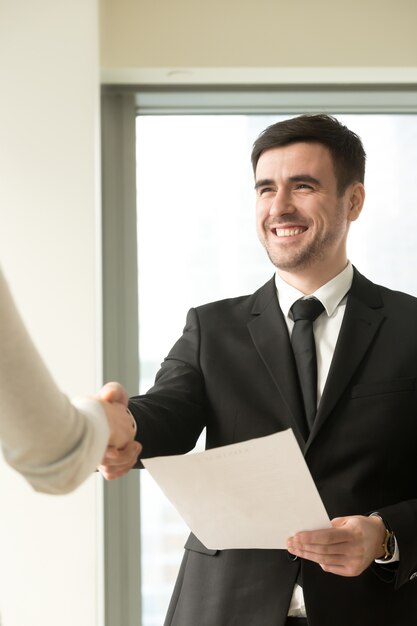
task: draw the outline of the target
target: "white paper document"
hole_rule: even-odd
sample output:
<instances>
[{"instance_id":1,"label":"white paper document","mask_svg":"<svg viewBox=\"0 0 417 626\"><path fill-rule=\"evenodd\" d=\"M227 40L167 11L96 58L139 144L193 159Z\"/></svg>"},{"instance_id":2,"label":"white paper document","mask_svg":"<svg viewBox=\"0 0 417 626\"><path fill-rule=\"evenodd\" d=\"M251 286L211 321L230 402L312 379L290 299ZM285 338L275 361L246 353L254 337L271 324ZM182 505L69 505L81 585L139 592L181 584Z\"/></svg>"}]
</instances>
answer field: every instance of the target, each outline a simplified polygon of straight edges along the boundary
<instances>
[{"instance_id":1,"label":"white paper document","mask_svg":"<svg viewBox=\"0 0 417 626\"><path fill-rule=\"evenodd\" d=\"M159 457L142 460L143 464L178 511L197 538L209 549L286 548L286 539L298 531L330 527L330 521L292 430L287 430L272 435L205 451L184 455Z\"/></svg>"}]
</instances>

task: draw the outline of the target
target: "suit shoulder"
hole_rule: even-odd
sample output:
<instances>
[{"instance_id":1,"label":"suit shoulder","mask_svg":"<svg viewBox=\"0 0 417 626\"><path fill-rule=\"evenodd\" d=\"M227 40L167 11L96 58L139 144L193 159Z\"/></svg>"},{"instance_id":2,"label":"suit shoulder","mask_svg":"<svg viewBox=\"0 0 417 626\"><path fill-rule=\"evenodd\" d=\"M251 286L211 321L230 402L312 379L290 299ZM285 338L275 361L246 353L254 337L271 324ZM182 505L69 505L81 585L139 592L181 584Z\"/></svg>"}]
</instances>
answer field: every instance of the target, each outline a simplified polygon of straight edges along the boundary
<instances>
[{"instance_id":1,"label":"suit shoulder","mask_svg":"<svg viewBox=\"0 0 417 626\"><path fill-rule=\"evenodd\" d=\"M417 297L408 293L392 289L384 286L378 285L382 298L385 304L390 304L393 306L397 306L401 309L404 307L414 308L413 309L417 308Z\"/></svg>"},{"instance_id":2,"label":"suit shoulder","mask_svg":"<svg viewBox=\"0 0 417 626\"><path fill-rule=\"evenodd\" d=\"M211 318L216 319L220 317L225 318L229 316L243 316L250 315L257 306L260 301L267 301L276 294L274 279L272 279L252 294L245 295L223 299L198 306L195 310L200 319L207 319Z\"/></svg>"},{"instance_id":3,"label":"suit shoulder","mask_svg":"<svg viewBox=\"0 0 417 626\"><path fill-rule=\"evenodd\" d=\"M401 291L392 289L386 286L380 285L373 282L358 272L356 268L352 285L352 293L368 303L373 308L377 308L381 306L392 308L397 308L399 313L404 309L415 309L417 306L417 297Z\"/></svg>"}]
</instances>

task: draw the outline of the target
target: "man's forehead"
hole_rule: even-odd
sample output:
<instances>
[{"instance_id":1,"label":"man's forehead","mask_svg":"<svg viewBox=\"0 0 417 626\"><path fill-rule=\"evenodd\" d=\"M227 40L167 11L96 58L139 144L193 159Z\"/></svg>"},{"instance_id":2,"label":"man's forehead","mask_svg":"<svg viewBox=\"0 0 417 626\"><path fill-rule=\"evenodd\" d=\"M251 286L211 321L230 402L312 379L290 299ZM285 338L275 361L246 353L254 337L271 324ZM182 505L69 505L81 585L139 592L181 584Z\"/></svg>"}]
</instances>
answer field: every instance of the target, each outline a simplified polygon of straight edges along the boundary
<instances>
[{"instance_id":1,"label":"man's forehead","mask_svg":"<svg viewBox=\"0 0 417 626\"><path fill-rule=\"evenodd\" d=\"M298 168L301 167L304 173L310 173L329 168L329 166L334 174L333 161L329 149L324 145L318 142L306 142L296 142L283 146L272 147L267 149L260 155L255 172L255 178L270 176L265 172L272 172L279 169L292 170L292 174L298 174Z\"/></svg>"}]
</instances>

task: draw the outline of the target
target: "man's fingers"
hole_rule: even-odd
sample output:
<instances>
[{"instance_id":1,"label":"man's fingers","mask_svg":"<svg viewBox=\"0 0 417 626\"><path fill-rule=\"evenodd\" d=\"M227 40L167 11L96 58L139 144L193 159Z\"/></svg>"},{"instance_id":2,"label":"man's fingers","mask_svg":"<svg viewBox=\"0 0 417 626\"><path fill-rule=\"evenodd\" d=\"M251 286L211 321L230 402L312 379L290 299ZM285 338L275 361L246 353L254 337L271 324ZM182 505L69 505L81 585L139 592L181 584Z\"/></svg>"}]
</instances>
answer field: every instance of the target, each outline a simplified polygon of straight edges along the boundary
<instances>
[{"instance_id":1,"label":"man's fingers","mask_svg":"<svg viewBox=\"0 0 417 626\"><path fill-rule=\"evenodd\" d=\"M117 470L114 468L110 468L110 469L106 466L98 466L98 470L103 476L106 480L114 480L123 476L127 474L130 470L130 468L129 468L122 470Z\"/></svg>"},{"instance_id":2,"label":"man's fingers","mask_svg":"<svg viewBox=\"0 0 417 626\"><path fill-rule=\"evenodd\" d=\"M356 576L362 573L380 553L384 535L383 523L366 516L352 516L343 518L335 518L332 522L332 528L298 533L288 539L288 548L289 552L301 558L307 559L320 564L323 570L332 573L345 576Z\"/></svg>"},{"instance_id":3,"label":"man's fingers","mask_svg":"<svg viewBox=\"0 0 417 626\"><path fill-rule=\"evenodd\" d=\"M116 382L107 382L101 389L97 394L99 399L104 400L108 402L118 402L122 404L127 407L128 401L128 395L126 390L120 383Z\"/></svg>"},{"instance_id":4,"label":"man's fingers","mask_svg":"<svg viewBox=\"0 0 417 626\"><path fill-rule=\"evenodd\" d=\"M135 441L131 441L122 449L118 449L113 446L109 446L106 450L105 454L102 460L102 465L119 466L125 465L134 460L136 462L137 458L141 451L142 447L140 443Z\"/></svg>"},{"instance_id":5,"label":"man's fingers","mask_svg":"<svg viewBox=\"0 0 417 626\"><path fill-rule=\"evenodd\" d=\"M109 441L109 445L115 447L113 448L121 449L125 447L127 443L133 441L136 435L136 422L133 416L125 405L119 402L109 402L99 399L102 405L106 415L110 429Z\"/></svg>"},{"instance_id":6,"label":"man's fingers","mask_svg":"<svg viewBox=\"0 0 417 626\"><path fill-rule=\"evenodd\" d=\"M108 447L100 465L97 468L106 480L113 480L127 474L128 472L137 462L138 457L142 449L141 443L135 442L129 442L121 451L113 447Z\"/></svg>"},{"instance_id":7,"label":"man's fingers","mask_svg":"<svg viewBox=\"0 0 417 626\"><path fill-rule=\"evenodd\" d=\"M340 555L345 554L351 550L350 545L346 542L332 543L326 544L302 543L295 541L289 541L288 544L290 551L296 551L310 554L325 555Z\"/></svg>"},{"instance_id":8,"label":"man's fingers","mask_svg":"<svg viewBox=\"0 0 417 626\"><path fill-rule=\"evenodd\" d=\"M312 531L303 531L295 534L292 539L301 544L318 545L329 545L342 543L350 540L351 536L352 530L344 526L342 527L337 527Z\"/></svg>"},{"instance_id":9,"label":"man's fingers","mask_svg":"<svg viewBox=\"0 0 417 626\"><path fill-rule=\"evenodd\" d=\"M106 459L110 461L112 460L116 460L119 458L120 454L119 450L114 446L110 445L109 445L106 450L104 457L103 456L103 461Z\"/></svg>"}]
</instances>

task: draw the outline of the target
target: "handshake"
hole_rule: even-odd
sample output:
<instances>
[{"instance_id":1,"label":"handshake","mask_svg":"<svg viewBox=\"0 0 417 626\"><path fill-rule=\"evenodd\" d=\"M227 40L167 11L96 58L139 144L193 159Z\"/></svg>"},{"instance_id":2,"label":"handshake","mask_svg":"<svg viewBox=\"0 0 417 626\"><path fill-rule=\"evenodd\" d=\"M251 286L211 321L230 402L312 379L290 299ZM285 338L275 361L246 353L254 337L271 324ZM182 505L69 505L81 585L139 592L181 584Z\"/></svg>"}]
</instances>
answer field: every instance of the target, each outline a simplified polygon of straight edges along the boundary
<instances>
[{"instance_id":1,"label":"handshake","mask_svg":"<svg viewBox=\"0 0 417 626\"><path fill-rule=\"evenodd\" d=\"M128 408L128 395L122 384L115 382L111 382L104 385L96 397L103 407L106 414L110 430L108 445L101 463L97 468L104 477L108 480L112 480L120 477L126 474L137 462L138 457L142 449L141 443L135 441L136 429L137 431L136 423Z\"/></svg>"}]
</instances>

